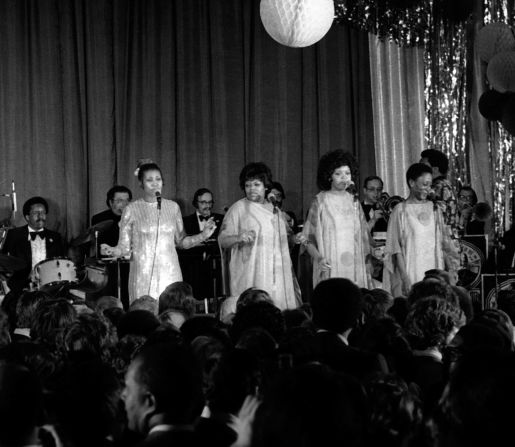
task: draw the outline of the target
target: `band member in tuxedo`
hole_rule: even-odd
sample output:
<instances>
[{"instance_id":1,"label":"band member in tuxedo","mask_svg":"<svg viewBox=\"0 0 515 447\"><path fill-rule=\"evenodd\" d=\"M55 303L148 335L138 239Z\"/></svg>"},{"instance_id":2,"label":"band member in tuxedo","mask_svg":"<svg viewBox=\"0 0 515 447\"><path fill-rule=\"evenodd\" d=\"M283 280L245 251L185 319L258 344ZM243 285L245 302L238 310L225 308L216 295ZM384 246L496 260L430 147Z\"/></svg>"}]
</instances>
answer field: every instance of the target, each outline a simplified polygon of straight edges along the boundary
<instances>
[{"instance_id":1,"label":"band member in tuxedo","mask_svg":"<svg viewBox=\"0 0 515 447\"><path fill-rule=\"evenodd\" d=\"M4 244L2 250L3 253L22 259L26 264L26 268L14 273L8 284L12 290L19 291L28 286L30 273L34 266L43 260L63 256L64 254L64 248L60 234L45 228L47 215L49 211L49 207L47 201L41 197L32 197L26 201L23 207L23 214L27 222L27 225L9 230Z\"/></svg>"},{"instance_id":2,"label":"band member in tuxedo","mask_svg":"<svg viewBox=\"0 0 515 447\"><path fill-rule=\"evenodd\" d=\"M113 246L117 244L119 235L119 224L123 211L132 199L132 193L130 189L122 185L116 185L109 189L107 193L106 202L108 209L94 215L91 220L91 226L107 221L112 221L113 225L106 230L99 233L98 242L101 243L105 243Z\"/></svg>"},{"instance_id":3,"label":"band member in tuxedo","mask_svg":"<svg viewBox=\"0 0 515 447\"><path fill-rule=\"evenodd\" d=\"M192 203L196 210L194 213L183 218L184 230L187 235L195 235L202 231L207 221L212 218L216 224L216 228L211 238L212 239L217 240L219 229L223 219L223 215L212 212L214 201L212 192L206 188L200 188L195 192Z\"/></svg>"}]
</instances>

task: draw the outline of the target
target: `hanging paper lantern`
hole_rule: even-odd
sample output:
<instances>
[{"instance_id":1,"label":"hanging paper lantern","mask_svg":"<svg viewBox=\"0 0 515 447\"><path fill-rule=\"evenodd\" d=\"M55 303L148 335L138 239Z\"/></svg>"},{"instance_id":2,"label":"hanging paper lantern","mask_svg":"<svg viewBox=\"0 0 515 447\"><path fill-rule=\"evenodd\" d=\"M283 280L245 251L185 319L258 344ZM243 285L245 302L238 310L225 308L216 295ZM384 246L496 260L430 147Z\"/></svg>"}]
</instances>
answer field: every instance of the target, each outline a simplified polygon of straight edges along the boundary
<instances>
[{"instance_id":1,"label":"hanging paper lantern","mask_svg":"<svg viewBox=\"0 0 515 447\"><path fill-rule=\"evenodd\" d=\"M500 93L495 90L488 90L481 95L478 102L478 107L480 112L482 116L488 120L495 121L501 120L503 112L503 109L507 101L512 95L508 93Z\"/></svg>"},{"instance_id":2,"label":"hanging paper lantern","mask_svg":"<svg viewBox=\"0 0 515 447\"><path fill-rule=\"evenodd\" d=\"M488 63L492 57L501 52L515 51L515 38L511 29L507 24L497 22L495 23L490 23L479 30L476 40L476 49L481 60Z\"/></svg>"},{"instance_id":3,"label":"hanging paper lantern","mask_svg":"<svg viewBox=\"0 0 515 447\"><path fill-rule=\"evenodd\" d=\"M515 51L511 51L509 52L504 52L496 54L490 61L487 68L487 78L491 86L500 93L509 92L515 92Z\"/></svg>"},{"instance_id":4,"label":"hanging paper lantern","mask_svg":"<svg viewBox=\"0 0 515 447\"><path fill-rule=\"evenodd\" d=\"M261 0L260 9L260 16L265 29L273 39L282 44L291 47L307 47L317 42L322 39L331 27L334 17L334 5L333 0Z\"/></svg>"}]
</instances>

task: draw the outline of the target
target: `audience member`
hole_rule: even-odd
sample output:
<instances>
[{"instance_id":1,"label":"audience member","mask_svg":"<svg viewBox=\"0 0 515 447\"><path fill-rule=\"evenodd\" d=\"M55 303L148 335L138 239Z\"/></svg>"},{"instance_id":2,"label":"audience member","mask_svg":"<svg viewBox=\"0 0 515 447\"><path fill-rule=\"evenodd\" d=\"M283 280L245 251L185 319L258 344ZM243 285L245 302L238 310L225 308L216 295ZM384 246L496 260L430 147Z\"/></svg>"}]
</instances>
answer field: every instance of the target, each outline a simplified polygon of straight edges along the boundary
<instances>
[{"instance_id":1,"label":"audience member","mask_svg":"<svg viewBox=\"0 0 515 447\"><path fill-rule=\"evenodd\" d=\"M129 311L140 310L147 311L157 316L158 310L157 301L149 295L145 295L138 298L131 302L129 307Z\"/></svg>"}]
</instances>

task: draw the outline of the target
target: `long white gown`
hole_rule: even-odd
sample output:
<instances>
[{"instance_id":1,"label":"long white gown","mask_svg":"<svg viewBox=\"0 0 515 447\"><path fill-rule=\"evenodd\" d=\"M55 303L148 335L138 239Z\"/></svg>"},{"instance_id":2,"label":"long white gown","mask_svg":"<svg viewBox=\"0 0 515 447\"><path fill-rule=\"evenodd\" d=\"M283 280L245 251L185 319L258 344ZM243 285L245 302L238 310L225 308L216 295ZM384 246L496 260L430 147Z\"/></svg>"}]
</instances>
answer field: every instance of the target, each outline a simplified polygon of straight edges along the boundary
<instances>
[{"instance_id":1,"label":"long white gown","mask_svg":"<svg viewBox=\"0 0 515 447\"><path fill-rule=\"evenodd\" d=\"M284 309L296 308L300 303L300 290L293 272L288 243L288 234L289 228L281 212L275 213L266 207L243 198L232 205L225 215L219 235L219 241L228 236L235 236L244 231L254 230L256 237L252 244L235 244L229 249L224 251L224 257L230 255L229 268L230 296L237 297L250 286L262 289L269 293L277 307Z\"/></svg>"},{"instance_id":2,"label":"long white gown","mask_svg":"<svg viewBox=\"0 0 515 447\"><path fill-rule=\"evenodd\" d=\"M129 296L130 302L144 295L150 295L157 300L163 290L170 284L177 281L182 281L182 275L176 250L176 246L185 236L180 208L174 201L163 199L160 214L157 209L157 202L147 202L141 198L132 202L125 208L120 221L120 234L117 248L121 248L122 256L131 255L131 261L129 281Z\"/></svg>"}]
</instances>

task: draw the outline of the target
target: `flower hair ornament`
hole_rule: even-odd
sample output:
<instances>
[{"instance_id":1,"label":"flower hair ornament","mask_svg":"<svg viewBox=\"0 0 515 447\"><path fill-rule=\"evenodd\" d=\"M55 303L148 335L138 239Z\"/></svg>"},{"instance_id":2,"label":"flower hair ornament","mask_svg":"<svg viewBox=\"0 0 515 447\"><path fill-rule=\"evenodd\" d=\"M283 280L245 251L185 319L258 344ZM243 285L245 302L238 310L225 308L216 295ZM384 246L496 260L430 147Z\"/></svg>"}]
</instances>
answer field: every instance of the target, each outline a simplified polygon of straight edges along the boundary
<instances>
[{"instance_id":1,"label":"flower hair ornament","mask_svg":"<svg viewBox=\"0 0 515 447\"><path fill-rule=\"evenodd\" d=\"M148 158L142 158L137 160L137 167L135 171L134 172L134 176L138 177L140 169L140 167L146 164L150 164L155 162L152 159Z\"/></svg>"}]
</instances>

